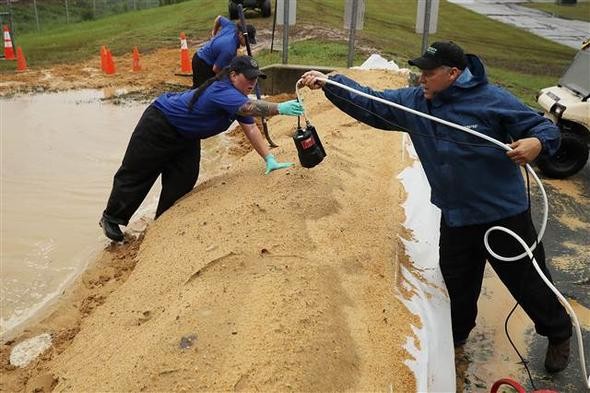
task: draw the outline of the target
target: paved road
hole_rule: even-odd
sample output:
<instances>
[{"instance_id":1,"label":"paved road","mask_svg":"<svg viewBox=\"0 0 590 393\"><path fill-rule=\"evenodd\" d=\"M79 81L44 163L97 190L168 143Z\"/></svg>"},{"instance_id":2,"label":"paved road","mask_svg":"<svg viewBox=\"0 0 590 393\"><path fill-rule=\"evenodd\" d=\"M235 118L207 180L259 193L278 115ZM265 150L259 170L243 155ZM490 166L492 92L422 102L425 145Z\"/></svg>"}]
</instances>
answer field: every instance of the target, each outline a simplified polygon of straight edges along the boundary
<instances>
[{"instance_id":1,"label":"paved road","mask_svg":"<svg viewBox=\"0 0 590 393\"><path fill-rule=\"evenodd\" d=\"M550 222L543 240L554 280L558 288L567 299L574 299L586 309L590 309L590 162L577 174L563 182L543 181L548 194L550 214ZM533 340L529 360L538 367L532 372L538 386L551 386L563 393L576 393L585 391L576 340L572 340L572 355L569 367L563 372L550 377L542 371L542 364L545 354L546 343L545 339L532 334ZM588 323L588 319L579 314L585 350L586 363L590 362L590 327ZM564 225L564 217L574 218L585 224L581 227ZM563 191L570 186L574 186L580 195L574 197L570 192ZM550 263L566 257L568 263Z\"/></svg>"},{"instance_id":2,"label":"paved road","mask_svg":"<svg viewBox=\"0 0 590 393\"><path fill-rule=\"evenodd\" d=\"M547 179L542 179L549 201L549 217L547 229L543 240L552 276L556 286L567 299L574 300L581 306L576 310L582 326L582 334L585 347L586 362L590 362L590 189L590 161L579 173L566 180L559 181ZM470 363L466 378L470 383L466 384L464 393L479 393L488 392L493 382L488 376L490 369L507 370L510 374L519 375L519 380L528 391L533 390L524 370L517 362L516 355L506 342L503 324L509 309L514 304L511 298L504 304L498 304L498 299L490 298L483 301L493 302L494 306L489 309L495 314L490 317L478 320L478 324L466 346ZM524 339L520 343L520 349L525 351L537 390L541 388L557 390L562 393L580 393L586 391L580 364L576 339L572 340L572 354L569 367L563 372L551 376L545 372L543 364L547 342L545 338L535 334L532 324L527 318L523 323L512 317L511 330L518 331L516 324L525 323ZM533 185L533 216L538 219L541 215L539 193ZM491 354L499 351L503 354L500 358Z\"/></svg>"},{"instance_id":3,"label":"paved road","mask_svg":"<svg viewBox=\"0 0 590 393\"><path fill-rule=\"evenodd\" d=\"M586 39L590 38L590 23L582 21L570 20L554 17L550 14L518 5L518 3L528 2L525 0L448 0L451 2L476 12L487 16L492 19L518 27L550 40L576 49L580 48L582 42Z\"/></svg>"}]
</instances>

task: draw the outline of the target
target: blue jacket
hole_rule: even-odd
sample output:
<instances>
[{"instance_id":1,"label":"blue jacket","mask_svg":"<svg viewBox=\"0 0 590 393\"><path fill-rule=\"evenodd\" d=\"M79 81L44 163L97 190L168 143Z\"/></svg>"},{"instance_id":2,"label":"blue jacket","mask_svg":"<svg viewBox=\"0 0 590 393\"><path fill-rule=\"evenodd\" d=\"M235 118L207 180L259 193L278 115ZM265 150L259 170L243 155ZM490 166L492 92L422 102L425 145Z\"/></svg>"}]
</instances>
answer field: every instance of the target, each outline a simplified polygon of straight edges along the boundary
<instances>
[{"instance_id":1,"label":"blue jacket","mask_svg":"<svg viewBox=\"0 0 590 393\"><path fill-rule=\"evenodd\" d=\"M521 169L506 156L506 151L484 140L461 131L360 96L326 83L324 90L326 97L340 109L361 122L383 130L402 130L408 132L420 159L431 187L431 202L440 208L447 224L453 227L488 223L521 213L528 209L528 201ZM555 125L529 108L507 91L495 85L488 83L483 64L476 56L468 55L468 67L450 87L429 100L425 99L421 86L379 92L363 86L342 75L330 76L332 80L361 91L475 130L506 143L527 137L537 137L543 145L542 154L552 155L559 147L559 130Z\"/></svg>"}]
</instances>

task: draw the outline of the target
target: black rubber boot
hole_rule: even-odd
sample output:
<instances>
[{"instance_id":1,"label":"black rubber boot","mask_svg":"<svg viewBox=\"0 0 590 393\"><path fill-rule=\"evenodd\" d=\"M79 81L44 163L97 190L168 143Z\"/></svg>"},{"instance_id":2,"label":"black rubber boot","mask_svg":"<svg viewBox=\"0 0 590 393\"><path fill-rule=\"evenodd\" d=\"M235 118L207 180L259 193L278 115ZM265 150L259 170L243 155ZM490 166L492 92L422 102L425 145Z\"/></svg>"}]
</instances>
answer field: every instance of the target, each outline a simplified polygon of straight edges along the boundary
<instances>
[{"instance_id":1,"label":"black rubber boot","mask_svg":"<svg viewBox=\"0 0 590 393\"><path fill-rule=\"evenodd\" d=\"M103 216L99 222L100 228L101 226L106 237L114 241L121 242L124 240L124 236L118 224L109 221Z\"/></svg>"},{"instance_id":2,"label":"black rubber boot","mask_svg":"<svg viewBox=\"0 0 590 393\"><path fill-rule=\"evenodd\" d=\"M550 340L547 349L544 366L546 370L550 373L554 373L559 372L563 370L567 367L569 361L570 349L570 337L564 340L556 343Z\"/></svg>"}]
</instances>

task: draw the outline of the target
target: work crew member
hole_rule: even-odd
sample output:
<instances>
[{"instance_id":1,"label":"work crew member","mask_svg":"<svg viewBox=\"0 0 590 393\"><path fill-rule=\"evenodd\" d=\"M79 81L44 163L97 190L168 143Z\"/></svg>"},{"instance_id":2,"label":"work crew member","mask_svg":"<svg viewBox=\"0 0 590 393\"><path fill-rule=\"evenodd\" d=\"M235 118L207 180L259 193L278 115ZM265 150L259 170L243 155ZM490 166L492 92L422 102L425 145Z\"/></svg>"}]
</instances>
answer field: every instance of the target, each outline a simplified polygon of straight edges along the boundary
<instances>
[{"instance_id":1,"label":"work crew member","mask_svg":"<svg viewBox=\"0 0 590 393\"><path fill-rule=\"evenodd\" d=\"M519 165L531 162L541 154L551 155L558 149L560 132L551 122L534 112L507 91L488 82L483 64L476 55L466 55L459 46L451 42L434 42L422 56L408 62L421 69L420 86L377 92L341 75L329 76L332 80L369 94L470 128L509 144L514 150L507 152L472 135L363 97L319 80L326 77L317 71L306 72L301 82L312 89L323 88L326 97L341 110L358 120L379 129L408 131L431 186L431 202L442 210L440 228L439 263L450 298L453 339L456 347L462 346L475 326L478 300L487 258L499 277L535 324L537 333L549 338L544 367L550 372L562 371L568 364L571 332L571 321L564 308L536 272L528 257L512 262L501 262L487 252L483 244L484 233L492 226L503 226L517 233L530 245L536 241L536 233L531 220L527 195ZM525 252L517 241L504 232L494 231L489 238L491 247L497 254L508 257L519 255ZM544 273L549 277L542 243L538 245L533 253Z\"/></svg>"},{"instance_id":2,"label":"work crew member","mask_svg":"<svg viewBox=\"0 0 590 393\"><path fill-rule=\"evenodd\" d=\"M295 99L277 104L248 98L259 78L267 78L254 59L248 56L241 56L233 59L231 63L224 71L208 81L198 89L177 93L166 93L157 98L144 112L131 137L121 166L114 176L113 186L106 208L99 222L106 236L113 241L122 241L124 237L119 225L126 225L148 193L158 176L162 176L162 187L156 213L157 218L194 187L198 179L200 156L200 141L227 130L233 121L237 120L250 143L266 163L266 173L291 166L291 163L279 163L270 152L252 116L270 117L277 114L295 116L303 114L303 108Z\"/></svg>"},{"instance_id":3,"label":"work crew member","mask_svg":"<svg viewBox=\"0 0 590 393\"><path fill-rule=\"evenodd\" d=\"M203 83L223 70L237 54L237 49L246 45L245 37L238 25L239 22L234 23L220 14L215 20L211 34L212 38L203 45L194 55L192 59L193 80L193 84L192 88L195 89ZM253 25L247 24L246 29L249 43L255 44L256 29Z\"/></svg>"}]
</instances>

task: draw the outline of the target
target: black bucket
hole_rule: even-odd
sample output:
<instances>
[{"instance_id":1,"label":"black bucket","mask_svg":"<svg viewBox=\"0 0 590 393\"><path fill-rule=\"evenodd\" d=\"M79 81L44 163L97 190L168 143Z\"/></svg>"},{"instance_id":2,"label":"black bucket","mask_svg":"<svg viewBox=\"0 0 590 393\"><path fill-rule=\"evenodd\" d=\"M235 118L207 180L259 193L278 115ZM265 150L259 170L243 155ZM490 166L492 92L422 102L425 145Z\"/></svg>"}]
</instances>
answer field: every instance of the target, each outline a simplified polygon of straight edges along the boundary
<instances>
[{"instance_id":1,"label":"black bucket","mask_svg":"<svg viewBox=\"0 0 590 393\"><path fill-rule=\"evenodd\" d=\"M295 145L298 151L298 155L301 165L306 168L312 168L319 164L323 160L326 155L326 153L324 149L314 126L306 120L306 127L302 129L299 125L293 138Z\"/></svg>"}]
</instances>

